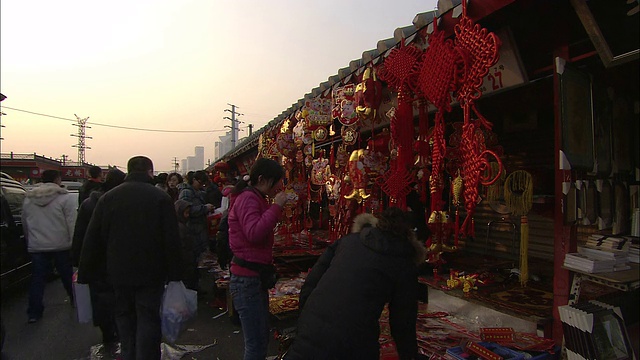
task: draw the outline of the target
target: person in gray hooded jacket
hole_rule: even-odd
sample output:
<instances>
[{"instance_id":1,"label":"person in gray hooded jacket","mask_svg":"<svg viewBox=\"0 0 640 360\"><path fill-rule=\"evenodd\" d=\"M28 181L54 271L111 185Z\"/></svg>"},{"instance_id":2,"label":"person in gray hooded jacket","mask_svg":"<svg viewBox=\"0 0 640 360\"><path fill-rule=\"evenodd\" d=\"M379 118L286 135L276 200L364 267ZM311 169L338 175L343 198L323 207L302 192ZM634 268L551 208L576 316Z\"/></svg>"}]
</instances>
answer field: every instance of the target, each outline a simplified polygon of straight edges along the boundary
<instances>
[{"instance_id":1,"label":"person in gray hooded jacket","mask_svg":"<svg viewBox=\"0 0 640 360\"><path fill-rule=\"evenodd\" d=\"M32 277L29 291L28 322L33 323L41 319L44 309L43 300L46 277L50 273L54 262L63 285L73 304L72 280L73 270L70 255L72 240L77 213L77 201L65 188L61 187L61 174L56 170L45 170L42 174L42 184L27 193L23 204L22 223L27 243L27 247L32 259Z\"/></svg>"}]
</instances>

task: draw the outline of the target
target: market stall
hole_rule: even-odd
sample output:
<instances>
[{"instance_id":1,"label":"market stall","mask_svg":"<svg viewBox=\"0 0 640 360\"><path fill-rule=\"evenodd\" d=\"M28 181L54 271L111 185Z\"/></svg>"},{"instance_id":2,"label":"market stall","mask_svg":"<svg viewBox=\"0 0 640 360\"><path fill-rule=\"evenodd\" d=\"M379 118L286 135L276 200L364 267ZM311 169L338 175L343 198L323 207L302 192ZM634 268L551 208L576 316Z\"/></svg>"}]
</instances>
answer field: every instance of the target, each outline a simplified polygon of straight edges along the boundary
<instances>
[{"instance_id":1,"label":"market stall","mask_svg":"<svg viewBox=\"0 0 640 360\"><path fill-rule=\"evenodd\" d=\"M629 79L638 77L638 15L632 4L611 6L606 18L593 20L593 11L603 6L602 1L568 1L497 1L473 1L416 16L413 27L396 29L394 39L386 39L308 94L223 158L239 174L246 173L256 156L279 159L286 170L286 190L292 201L276 234L283 247L276 252L276 259L316 255L325 246L348 232L352 217L363 212L378 212L390 205L412 210L419 236L430 252L424 281L432 286L460 292L488 304L508 309L503 300L510 297L516 314L519 297L541 298L545 306L540 315L544 335L561 345L563 333L557 307L569 303L570 272L562 268L563 257L593 233L629 235L631 209L637 207L638 166L638 122L638 85ZM624 44L615 43L617 56L602 49L603 36L613 45L613 18L626 29L636 29ZM463 269L455 269L468 258L476 258ZM500 274L501 286L510 281L508 290L495 285ZM494 275L492 284L485 272ZM622 39L625 30L616 30Z\"/></svg>"}]
</instances>

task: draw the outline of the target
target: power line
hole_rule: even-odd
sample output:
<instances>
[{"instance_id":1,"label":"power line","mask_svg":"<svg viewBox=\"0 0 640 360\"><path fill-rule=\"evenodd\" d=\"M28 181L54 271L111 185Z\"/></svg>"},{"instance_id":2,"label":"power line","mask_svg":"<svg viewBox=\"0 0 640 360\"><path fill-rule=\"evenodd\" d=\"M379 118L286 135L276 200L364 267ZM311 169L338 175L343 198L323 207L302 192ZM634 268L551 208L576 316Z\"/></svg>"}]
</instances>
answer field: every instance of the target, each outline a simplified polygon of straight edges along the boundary
<instances>
[{"instance_id":1,"label":"power line","mask_svg":"<svg viewBox=\"0 0 640 360\"><path fill-rule=\"evenodd\" d=\"M201 133L218 132L222 132L227 131L223 129L217 130L172 130L154 129L150 129L130 127L112 125L106 124L96 123L92 122L91 125L122 129L130 130L143 131L156 132L179 133ZM35 115L53 118L63 120L75 122L78 120L66 118L45 114L24 110L13 108L6 106L1 107L12 110L17 111L23 112Z\"/></svg>"}]
</instances>

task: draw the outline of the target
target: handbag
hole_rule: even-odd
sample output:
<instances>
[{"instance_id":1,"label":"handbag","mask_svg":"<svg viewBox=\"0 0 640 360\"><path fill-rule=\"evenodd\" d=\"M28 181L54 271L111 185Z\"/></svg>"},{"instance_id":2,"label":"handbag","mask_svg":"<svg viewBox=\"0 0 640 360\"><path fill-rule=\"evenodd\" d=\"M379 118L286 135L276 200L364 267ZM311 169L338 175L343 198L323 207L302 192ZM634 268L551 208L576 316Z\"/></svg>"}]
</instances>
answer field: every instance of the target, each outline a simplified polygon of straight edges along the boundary
<instances>
[{"instance_id":1,"label":"handbag","mask_svg":"<svg viewBox=\"0 0 640 360\"><path fill-rule=\"evenodd\" d=\"M93 313L92 308L91 298L89 286L88 284L82 284L77 282L77 270L73 276L72 282L73 288L74 300L76 308L77 318L79 323L88 323L93 320L92 313Z\"/></svg>"},{"instance_id":2,"label":"handbag","mask_svg":"<svg viewBox=\"0 0 640 360\"><path fill-rule=\"evenodd\" d=\"M275 287L277 280L277 275L275 267L273 264L264 264L252 262L245 260L234 255L232 262L238 265L257 272L259 273L261 283L261 287L264 291Z\"/></svg>"}]
</instances>

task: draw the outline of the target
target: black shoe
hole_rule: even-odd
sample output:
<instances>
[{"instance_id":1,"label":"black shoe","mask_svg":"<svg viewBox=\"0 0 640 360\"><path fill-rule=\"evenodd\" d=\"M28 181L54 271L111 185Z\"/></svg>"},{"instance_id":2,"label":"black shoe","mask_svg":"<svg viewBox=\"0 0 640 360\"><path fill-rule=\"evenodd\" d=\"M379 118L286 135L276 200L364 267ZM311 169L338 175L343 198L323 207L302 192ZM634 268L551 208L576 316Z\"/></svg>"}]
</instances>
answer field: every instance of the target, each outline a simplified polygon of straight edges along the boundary
<instances>
[{"instance_id":1,"label":"black shoe","mask_svg":"<svg viewBox=\"0 0 640 360\"><path fill-rule=\"evenodd\" d=\"M28 323L31 324L38 322L41 318L42 317L29 317L28 319Z\"/></svg>"}]
</instances>

